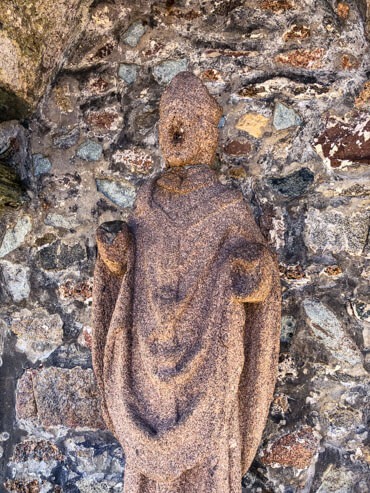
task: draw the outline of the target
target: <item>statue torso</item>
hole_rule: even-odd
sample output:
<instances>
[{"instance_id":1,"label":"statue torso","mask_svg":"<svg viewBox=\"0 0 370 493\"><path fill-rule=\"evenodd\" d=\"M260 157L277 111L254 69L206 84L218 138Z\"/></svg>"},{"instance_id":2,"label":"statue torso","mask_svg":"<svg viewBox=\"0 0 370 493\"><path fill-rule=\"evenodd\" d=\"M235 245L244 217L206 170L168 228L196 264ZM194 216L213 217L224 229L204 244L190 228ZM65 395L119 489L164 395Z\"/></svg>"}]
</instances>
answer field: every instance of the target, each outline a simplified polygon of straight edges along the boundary
<instances>
[{"instance_id":1,"label":"statue torso","mask_svg":"<svg viewBox=\"0 0 370 493\"><path fill-rule=\"evenodd\" d=\"M138 198L136 211L130 224L135 234L135 292L133 312L133 353L137 358L134 387L141 397L143 416L148 416L148 407L153 409L154 426L165 427L190 411L209 386L211 379L215 379L220 368L226 365L230 318L234 321L239 318L239 335L232 334L232 342L238 341L233 352L236 371L240 373L243 363L243 342L244 310L231 301L229 281L227 243L230 226L226 213L240 197L220 184L212 170L202 166L195 166L181 171L182 177L172 171L166 173L147 190L143 197ZM161 390L161 398L153 398Z\"/></svg>"}]
</instances>

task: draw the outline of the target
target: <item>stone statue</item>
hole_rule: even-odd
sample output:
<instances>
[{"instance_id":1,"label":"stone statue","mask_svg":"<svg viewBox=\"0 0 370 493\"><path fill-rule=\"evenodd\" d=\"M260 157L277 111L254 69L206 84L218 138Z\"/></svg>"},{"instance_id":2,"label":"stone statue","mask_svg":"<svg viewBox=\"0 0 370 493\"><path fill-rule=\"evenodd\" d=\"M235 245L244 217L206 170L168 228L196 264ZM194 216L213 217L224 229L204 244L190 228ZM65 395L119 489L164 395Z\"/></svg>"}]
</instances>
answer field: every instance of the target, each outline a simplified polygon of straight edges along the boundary
<instances>
[{"instance_id":1,"label":"stone statue","mask_svg":"<svg viewBox=\"0 0 370 493\"><path fill-rule=\"evenodd\" d=\"M279 346L280 320L280 285L277 265L241 194L220 184L214 171L209 167L214 161L218 140L217 126L222 110L198 78L186 71L175 77L162 96L160 106L159 142L169 169L139 188L133 213L127 223L115 221L101 225L97 232L98 255L93 293L94 309L93 364L102 395L104 419L123 447L126 457L124 493L214 493L241 492L241 476L247 471L256 452L264 428L275 383Z\"/></svg>"}]
</instances>

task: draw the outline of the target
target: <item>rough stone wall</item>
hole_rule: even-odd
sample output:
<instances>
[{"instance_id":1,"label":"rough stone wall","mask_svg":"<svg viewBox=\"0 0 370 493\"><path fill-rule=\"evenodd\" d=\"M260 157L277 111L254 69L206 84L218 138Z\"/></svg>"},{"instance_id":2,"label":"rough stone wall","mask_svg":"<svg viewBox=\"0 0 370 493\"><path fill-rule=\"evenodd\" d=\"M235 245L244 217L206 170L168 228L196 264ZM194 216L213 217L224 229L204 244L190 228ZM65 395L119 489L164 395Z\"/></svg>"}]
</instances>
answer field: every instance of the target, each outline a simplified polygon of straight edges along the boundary
<instances>
[{"instance_id":1,"label":"rough stone wall","mask_svg":"<svg viewBox=\"0 0 370 493\"><path fill-rule=\"evenodd\" d=\"M93 0L2 0L0 11L0 121L24 117L32 111L45 90L51 78L63 61L63 56L78 38L88 17L88 8Z\"/></svg>"},{"instance_id":2,"label":"rough stone wall","mask_svg":"<svg viewBox=\"0 0 370 493\"><path fill-rule=\"evenodd\" d=\"M121 491L124 460L119 445L104 429L91 365L90 340L91 293L95 248L94 230L102 221L127 218L138 185L163 168L157 140L158 101L164 87L176 72L187 68L200 76L224 108L216 167L221 181L241 190L253 208L257 222L279 256L283 294L283 316L279 377L267 427L257 456L243 483L246 492L357 493L370 491L369 404L370 334L369 276L370 115L369 42L366 36L368 5L365 1L303 0L130 2L115 0L91 3L89 24L45 95L32 119L0 128L0 161L19 171L25 187L21 207L3 209L0 228L1 313L0 330L0 456L0 480L5 483L4 491L37 492L63 491L73 493Z\"/></svg>"}]
</instances>

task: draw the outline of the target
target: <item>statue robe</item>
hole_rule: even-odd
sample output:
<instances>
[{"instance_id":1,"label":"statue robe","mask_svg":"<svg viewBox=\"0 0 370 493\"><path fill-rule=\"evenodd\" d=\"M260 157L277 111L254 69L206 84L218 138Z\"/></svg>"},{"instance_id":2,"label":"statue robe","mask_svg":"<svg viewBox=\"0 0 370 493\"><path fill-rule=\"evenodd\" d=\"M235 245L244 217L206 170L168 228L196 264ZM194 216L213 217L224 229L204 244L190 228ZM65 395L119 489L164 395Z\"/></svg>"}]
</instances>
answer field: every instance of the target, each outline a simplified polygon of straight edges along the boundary
<instances>
[{"instance_id":1,"label":"statue robe","mask_svg":"<svg viewBox=\"0 0 370 493\"><path fill-rule=\"evenodd\" d=\"M124 241L126 263L124 276L112 274L102 260L98 258L95 275L93 357L94 367L102 393L104 413L107 424L123 446L126 457L124 493L241 493L241 476L247 471L256 452L266 420L275 382L280 332L280 286L277 266L240 193L221 185L210 168L200 165L178 170L170 170L140 188ZM254 249L259 252L251 262L249 252ZM251 279L255 286L251 293Z\"/></svg>"}]
</instances>

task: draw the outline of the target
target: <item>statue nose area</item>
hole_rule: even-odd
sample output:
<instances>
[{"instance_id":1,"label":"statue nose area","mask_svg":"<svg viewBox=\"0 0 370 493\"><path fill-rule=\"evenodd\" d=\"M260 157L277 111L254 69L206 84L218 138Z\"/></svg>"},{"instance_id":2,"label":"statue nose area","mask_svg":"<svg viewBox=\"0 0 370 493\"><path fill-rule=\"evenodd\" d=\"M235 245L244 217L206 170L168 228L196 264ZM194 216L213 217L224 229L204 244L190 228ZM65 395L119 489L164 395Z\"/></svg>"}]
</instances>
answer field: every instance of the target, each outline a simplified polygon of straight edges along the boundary
<instances>
[{"instance_id":1,"label":"statue nose area","mask_svg":"<svg viewBox=\"0 0 370 493\"><path fill-rule=\"evenodd\" d=\"M185 132L183 126L180 125L180 126L175 127L170 130L170 134L172 134L172 144L176 146L176 145L181 144L184 142L185 135L184 134Z\"/></svg>"},{"instance_id":2,"label":"statue nose area","mask_svg":"<svg viewBox=\"0 0 370 493\"><path fill-rule=\"evenodd\" d=\"M186 137L188 133L187 128L190 122L183 118L181 114L176 114L172 121L169 121L166 127L166 139L169 145L172 149L176 149L185 143Z\"/></svg>"},{"instance_id":3,"label":"statue nose area","mask_svg":"<svg viewBox=\"0 0 370 493\"><path fill-rule=\"evenodd\" d=\"M194 156L197 148L193 139L193 135L194 129L197 125L196 117L187 114L180 105L178 106L166 121L160 121L159 130L159 142L162 154L170 166L182 166L194 164Z\"/></svg>"}]
</instances>

